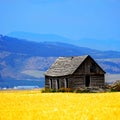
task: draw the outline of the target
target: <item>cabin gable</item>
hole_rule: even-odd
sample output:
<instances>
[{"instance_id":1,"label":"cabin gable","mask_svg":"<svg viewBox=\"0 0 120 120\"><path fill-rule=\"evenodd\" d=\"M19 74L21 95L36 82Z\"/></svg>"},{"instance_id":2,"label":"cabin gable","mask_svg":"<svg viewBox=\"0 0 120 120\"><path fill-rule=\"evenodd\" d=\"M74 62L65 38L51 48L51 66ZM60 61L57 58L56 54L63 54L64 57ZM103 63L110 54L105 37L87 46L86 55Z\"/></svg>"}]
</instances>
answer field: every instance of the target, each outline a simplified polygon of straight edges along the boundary
<instances>
[{"instance_id":1,"label":"cabin gable","mask_svg":"<svg viewBox=\"0 0 120 120\"><path fill-rule=\"evenodd\" d=\"M92 74L90 75L95 74L104 74L105 73L103 69L90 57L87 57L79 67L75 70L74 74L84 74L82 73L87 74Z\"/></svg>"}]
</instances>

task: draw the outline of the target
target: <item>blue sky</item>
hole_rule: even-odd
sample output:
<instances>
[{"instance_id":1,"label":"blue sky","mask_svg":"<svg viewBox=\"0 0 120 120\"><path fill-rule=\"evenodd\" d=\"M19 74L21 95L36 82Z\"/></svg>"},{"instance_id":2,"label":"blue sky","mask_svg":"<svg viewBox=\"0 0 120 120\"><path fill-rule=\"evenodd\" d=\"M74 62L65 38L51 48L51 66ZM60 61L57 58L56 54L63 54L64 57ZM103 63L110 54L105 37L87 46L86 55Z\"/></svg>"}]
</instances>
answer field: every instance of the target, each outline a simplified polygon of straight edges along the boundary
<instances>
[{"instance_id":1,"label":"blue sky","mask_svg":"<svg viewBox=\"0 0 120 120\"><path fill-rule=\"evenodd\" d=\"M120 40L120 0L0 0L0 34L6 34L15 31L20 31L36 33L45 34L55 34L59 35L73 39L78 39L87 38L91 39L108 40Z\"/></svg>"}]
</instances>

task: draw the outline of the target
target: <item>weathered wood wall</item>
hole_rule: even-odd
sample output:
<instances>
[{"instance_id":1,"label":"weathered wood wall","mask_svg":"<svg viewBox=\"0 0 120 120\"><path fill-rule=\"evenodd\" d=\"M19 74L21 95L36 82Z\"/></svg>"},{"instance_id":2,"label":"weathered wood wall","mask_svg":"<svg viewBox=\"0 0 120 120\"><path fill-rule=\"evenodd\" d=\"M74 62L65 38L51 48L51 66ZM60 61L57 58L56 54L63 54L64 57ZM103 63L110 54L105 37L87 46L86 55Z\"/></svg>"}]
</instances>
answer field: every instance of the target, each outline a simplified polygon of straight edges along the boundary
<instances>
[{"instance_id":1,"label":"weathered wood wall","mask_svg":"<svg viewBox=\"0 0 120 120\"><path fill-rule=\"evenodd\" d=\"M100 87L104 86L105 81L104 76L104 74L100 75L92 75L90 81L90 85L91 87L95 86Z\"/></svg>"},{"instance_id":2,"label":"weathered wood wall","mask_svg":"<svg viewBox=\"0 0 120 120\"><path fill-rule=\"evenodd\" d=\"M45 84L45 88L50 88L50 85L49 80L52 79L52 89L57 89L56 85L56 81L58 78L59 82L59 87L61 88L65 88L65 80L67 77L68 81L68 87L74 89L80 88L81 87L85 87L85 75L82 75L78 76L72 76L58 77L46 77ZM104 86L105 81L104 76L104 74L100 75L90 75L90 86L88 87L100 87Z\"/></svg>"},{"instance_id":3,"label":"weathered wood wall","mask_svg":"<svg viewBox=\"0 0 120 120\"><path fill-rule=\"evenodd\" d=\"M61 88L65 88L65 79L68 79L69 82L69 76L55 77L45 76L45 88L50 88L49 80L52 79L52 89L56 89L57 88L56 85L56 80L59 80L59 87ZM69 84L68 85L70 88Z\"/></svg>"},{"instance_id":4,"label":"weathered wood wall","mask_svg":"<svg viewBox=\"0 0 120 120\"><path fill-rule=\"evenodd\" d=\"M82 65L78 67L74 74L92 74L90 75L95 74L104 74L104 73L96 63L94 62L89 58L87 58L82 64ZM92 64L94 64L94 68L95 68L94 72L91 72L90 69L92 66Z\"/></svg>"}]
</instances>

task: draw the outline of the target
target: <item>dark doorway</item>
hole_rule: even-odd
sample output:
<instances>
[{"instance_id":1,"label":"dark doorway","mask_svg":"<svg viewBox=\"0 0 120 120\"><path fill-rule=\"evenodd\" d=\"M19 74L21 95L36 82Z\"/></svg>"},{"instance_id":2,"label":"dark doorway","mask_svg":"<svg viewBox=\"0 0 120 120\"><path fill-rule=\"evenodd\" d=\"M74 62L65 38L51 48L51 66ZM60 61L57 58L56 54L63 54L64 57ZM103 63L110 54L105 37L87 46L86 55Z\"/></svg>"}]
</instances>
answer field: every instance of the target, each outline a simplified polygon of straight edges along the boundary
<instances>
[{"instance_id":1,"label":"dark doorway","mask_svg":"<svg viewBox=\"0 0 120 120\"><path fill-rule=\"evenodd\" d=\"M88 87L89 87L90 83L90 76L88 75L86 76L85 77L85 86Z\"/></svg>"}]
</instances>

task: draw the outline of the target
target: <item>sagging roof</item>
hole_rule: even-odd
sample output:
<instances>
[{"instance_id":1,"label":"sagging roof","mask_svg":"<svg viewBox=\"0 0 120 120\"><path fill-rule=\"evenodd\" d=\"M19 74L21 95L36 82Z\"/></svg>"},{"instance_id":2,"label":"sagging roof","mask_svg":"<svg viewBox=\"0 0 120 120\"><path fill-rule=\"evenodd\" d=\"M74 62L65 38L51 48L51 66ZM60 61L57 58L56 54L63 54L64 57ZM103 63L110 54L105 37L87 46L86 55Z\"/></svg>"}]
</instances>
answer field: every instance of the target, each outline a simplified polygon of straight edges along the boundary
<instances>
[{"instance_id":1,"label":"sagging roof","mask_svg":"<svg viewBox=\"0 0 120 120\"><path fill-rule=\"evenodd\" d=\"M82 63L89 55L84 55L86 56L82 56L68 57L59 57L55 62L50 68L50 69L47 70L45 74L47 76L63 76L73 74L74 72Z\"/></svg>"}]
</instances>

